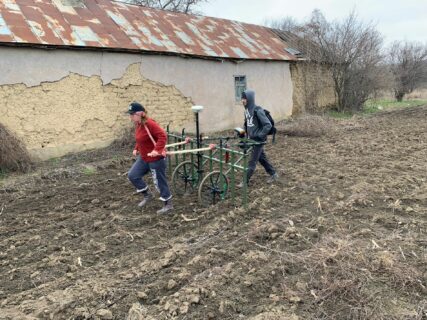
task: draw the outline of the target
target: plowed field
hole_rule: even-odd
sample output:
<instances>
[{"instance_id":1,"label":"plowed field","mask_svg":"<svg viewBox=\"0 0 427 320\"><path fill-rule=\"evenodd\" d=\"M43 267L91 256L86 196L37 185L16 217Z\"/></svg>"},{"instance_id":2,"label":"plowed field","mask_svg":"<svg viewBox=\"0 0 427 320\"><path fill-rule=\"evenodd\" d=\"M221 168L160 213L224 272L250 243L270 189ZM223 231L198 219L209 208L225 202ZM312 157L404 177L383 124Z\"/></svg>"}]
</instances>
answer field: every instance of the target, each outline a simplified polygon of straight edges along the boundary
<instances>
[{"instance_id":1,"label":"plowed field","mask_svg":"<svg viewBox=\"0 0 427 320\"><path fill-rule=\"evenodd\" d=\"M132 162L129 150L107 149L70 156L40 164L32 173L0 179L0 319L252 319L427 319L427 106L383 112L374 116L338 121L329 120L326 132L319 136L286 136L286 124L276 138L277 144L267 146L267 153L281 176L281 181L273 185L265 184L266 173L258 166L249 195L249 211L224 203L208 208L199 207L195 197L174 198L175 213L170 216L157 216L160 201L154 201L143 211L137 207L138 199L125 174Z\"/></svg>"}]
</instances>

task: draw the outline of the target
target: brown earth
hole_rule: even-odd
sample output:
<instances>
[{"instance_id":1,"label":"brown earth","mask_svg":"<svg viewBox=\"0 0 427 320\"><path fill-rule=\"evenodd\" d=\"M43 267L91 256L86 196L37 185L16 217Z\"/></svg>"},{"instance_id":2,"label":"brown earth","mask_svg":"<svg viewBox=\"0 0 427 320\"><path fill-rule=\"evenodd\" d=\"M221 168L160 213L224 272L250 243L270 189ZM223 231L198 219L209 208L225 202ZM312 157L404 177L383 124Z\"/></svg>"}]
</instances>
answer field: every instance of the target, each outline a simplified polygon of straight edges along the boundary
<instances>
[{"instance_id":1,"label":"brown earth","mask_svg":"<svg viewBox=\"0 0 427 320\"><path fill-rule=\"evenodd\" d=\"M341 121L325 120L328 129L319 136L286 136L290 132L284 124L275 144L267 146L268 154L281 175L281 181L274 185L265 185L266 174L258 167L250 194L249 210L231 207L225 203L206 209L198 207L195 198L175 198L175 215L158 217L154 211L161 205L156 200L143 212L136 207L138 200L124 174L130 165L129 150L107 149L57 159L42 164L31 174L7 177L0 182L0 319L290 319L427 319L427 106L383 112L374 116Z\"/></svg>"}]
</instances>

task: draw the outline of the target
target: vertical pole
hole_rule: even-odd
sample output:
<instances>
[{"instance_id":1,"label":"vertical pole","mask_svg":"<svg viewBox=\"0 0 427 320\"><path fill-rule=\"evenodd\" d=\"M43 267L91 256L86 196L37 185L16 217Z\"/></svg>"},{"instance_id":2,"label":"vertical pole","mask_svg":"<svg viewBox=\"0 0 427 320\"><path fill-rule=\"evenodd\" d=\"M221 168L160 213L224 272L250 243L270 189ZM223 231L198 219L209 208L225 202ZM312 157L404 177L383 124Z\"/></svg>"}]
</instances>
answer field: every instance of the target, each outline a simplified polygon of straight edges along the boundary
<instances>
[{"instance_id":1,"label":"vertical pole","mask_svg":"<svg viewBox=\"0 0 427 320\"><path fill-rule=\"evenodd\" d=\"M179 157L176 153L174 157L175 159L175 165L176 167L179 163ZM174 139L174 143L177 143L178 141L177 137L175 135ZM177 149L176 145L174 148L174 151L178 150Z\"/></svg>"},{"instance_id":2,"label":"vertical pole","mask_svg":"<svg viewBox=\"0 0 427 320\"><path fill-rule=\"evenodd\" d=\"M223 158L224 154L223 149L223 139L220 139L220 161L219 165L220 171L219 183L220 199L223 200L225 196L224 189L224 183L222 175L223 171Z\"/></svg>"},{"instance_id":3,"label":"vertical pole","mask_svg":"<svg viewBox=\"0 0 427 320\"><path fill-rule=\"evenodd\" d=\"M201 148L201 141L199 123L199 114L198 112L195 114L196 118L196 127L197 145L197 149ZM201 178L203 170L202 167L202 156L200 152L197 152L197 165L199 176L199 178Z\"/></svg>"},{"instance_id":4,"label":"vertical pole","mask_svg":"<svg viewBox=\"0 0 427 320\"><path fill-rule=\"evenodd\" d=\"M243 180L243 204L245 209L247 210L248 208L248 199L247 174L248 168L247 149L247 144L245 140L244 143L244 161Z\"/></svg>"},{"instance_id":5,"label":"vertical pole","mask_svg":"<svg viewBox=\"0 0 427 320\"><path fill-rule=\"evenodd\" d=\"M234 152L231 152L231 163L230 161L231 169L231 193L233 207L235 204L235 166L234 168L235 162L235 156Z\"/></svg>"},{"instance_id":6,"label":"vertical pole","mask_svg":"<svg viewBox=\"0 0 427 320\"><path fill-rule=\"evenodd\" d=\"M171 158L170 156L168 160L167 156L166 159L169 161L167 161L169 176L170 178L172 175L172 169ZM166 128L168 138L167 139L167 143L170 143L170 130L169 123Z\"/></svg>"},{"instance_id":7,"label":"vertical pole","mask_svg":"<svg viewBox=\"0 0 427 320\"><path fill-rule=\"evenodd\" d=\"M193 183L192 187L194 187L194 181L196 181L196 173L194 171L194 167L195 163L194 160L194 155L191 151L190 155L191 165L191 176ZM192 140L190 143L190 149L194 149L194 143Z\"/></svg>"},{"instance_id":8,"label":"vertical pole","mask_svg":"<svg viewBox=\"0 0 427 320\"><path fill-rule=\"evenodd\" d=\"M196 133L197 149L201 148L200 147L200 135L199 118L199 114L197 111L196 116ZM197 152L197 170L200 170L200 152Z\"/></svg>"},{"instance_id":9,"label":"vertical pole","mask_svg":"<svg viewBox=\"0 0 427 320\"><path fill-rule=\"evenodd\" d=\"M181 134L181 139L180 143L181 142L185 140L185 128L183 128ZM185 161L187 156L186 156L185 152L182 156L182 160L183 162ZM182 145L182 149L184 150L186 149L186 145L184 145L186 144Z\"/></svg>"},{"instance_id":10,"label":"vertical pole","mask_svg":"<svg viewBox=\"0 0 427 320\"><path fill-rule=\"evenodd\" d=\"M213 170L213 151L211 150L209 150L209 172L212 172Z\"/></svg>"}]
</instances>

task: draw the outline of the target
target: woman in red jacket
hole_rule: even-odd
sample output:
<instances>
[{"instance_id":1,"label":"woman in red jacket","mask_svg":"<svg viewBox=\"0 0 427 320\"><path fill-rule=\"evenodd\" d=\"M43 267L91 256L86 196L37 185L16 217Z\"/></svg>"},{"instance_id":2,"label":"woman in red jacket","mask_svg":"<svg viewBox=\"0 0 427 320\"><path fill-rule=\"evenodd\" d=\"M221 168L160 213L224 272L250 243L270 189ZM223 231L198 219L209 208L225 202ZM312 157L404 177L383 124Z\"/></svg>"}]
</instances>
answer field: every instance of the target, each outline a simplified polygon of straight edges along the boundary
<instances>
[{"instance_id":1,"label":"woman in red jacket","mask_svg":"<svg viewBox=\"0 0 427 320\"><path fill-rule=\"evenodd\" d=\"M160 193L160 199L165 205L156 213L163 214L167 213L174 208L171 202L172 196L168 184L166 174L166 160L165 147L167 140L167 134L154 120L148 117L145 109L139 102L134 102L130 104L127 112L130 116L131 121L135 123L135 137L136 143L132 154L138 158L131 168L128 174L128 178L136 188L137 192L142 194L145 198L137 205L142 208L153 198L148 186L143 179L144 175L151 171L156 188Z\"/></svg>"}]
</instances>

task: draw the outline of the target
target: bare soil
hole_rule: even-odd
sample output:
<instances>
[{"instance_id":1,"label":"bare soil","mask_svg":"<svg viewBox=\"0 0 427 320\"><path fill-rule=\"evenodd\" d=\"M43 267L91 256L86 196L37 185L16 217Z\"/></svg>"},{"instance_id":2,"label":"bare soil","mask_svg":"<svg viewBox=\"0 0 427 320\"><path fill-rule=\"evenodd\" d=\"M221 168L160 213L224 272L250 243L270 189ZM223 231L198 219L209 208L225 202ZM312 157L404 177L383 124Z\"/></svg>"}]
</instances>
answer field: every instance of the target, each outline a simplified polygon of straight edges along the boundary
<instances>
[{"instance_id":1,"label":"bare soil","mask_svg":"<svg viewBox=\"0 0 427 320\"><path fill-rule=\"evenodd\" d=\"M42 163L33 173L11 176L0 181L0 319L279 319L427 319L427 106L384 112L373 116L341 121L328 120L325 134L288 136L285 123L274 144L267 147L267 152L281 176L281 182L267 186L265 172L258 167L250 192L249 210L234 208L227 203L205 209L198 206L195 197L174 198L175 214L171 216L156 216L160 201L153 201L144 212L136 207L140 197L136 196L125 174L131 163L130 150L112 148L79 154Z\"/></svg>"}]
</instances>

